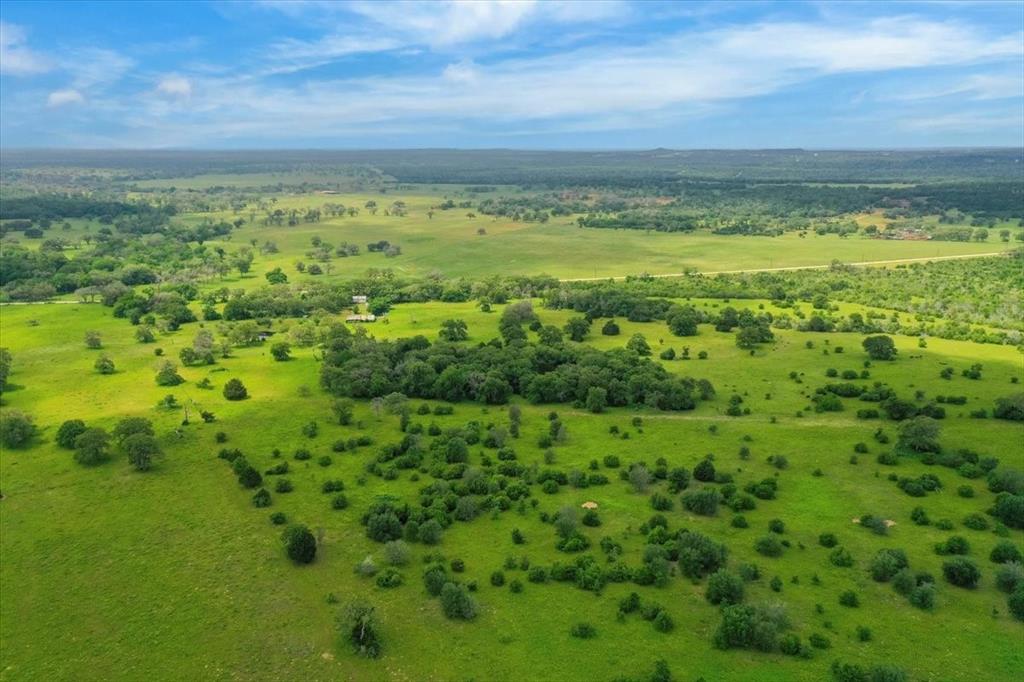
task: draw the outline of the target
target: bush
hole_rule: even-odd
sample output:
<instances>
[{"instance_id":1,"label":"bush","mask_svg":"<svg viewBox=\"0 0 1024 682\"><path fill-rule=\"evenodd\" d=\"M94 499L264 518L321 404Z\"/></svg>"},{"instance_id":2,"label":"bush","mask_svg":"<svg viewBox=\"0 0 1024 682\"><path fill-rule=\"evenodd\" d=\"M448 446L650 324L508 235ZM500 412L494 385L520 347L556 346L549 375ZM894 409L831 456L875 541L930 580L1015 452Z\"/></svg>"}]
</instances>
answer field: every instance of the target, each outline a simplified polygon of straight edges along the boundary
<instances>
[{"instance_id":1,"label":"bush","mask_svg":"<svg viewBox=\"0 0 1024 682\"><path fill-rule=\"evenodd\" d=\"M475 601L462 585L451 582L446 582L441 589L440 596L443 613L450 619L472 620L477 615L477 606Z\"/></svg>"},{"instance_id":2,"label":"bush","mask_svg":"<svg viewBox=\"0 0 1024 682\"><path fill-rule=\"evenodd\" d=\"M1024 565L1019 562L1010 562L1001 565L997 568L995 581L997 588L1004 592L1011 593L1024 583Z\"/></svg>"},{"instance_id":3,"label":"bush","mask_svg":"<svg viewBox=\"0 0 1024 682\"><path fill-rule=\"evenodd\" d=\"M822 547L829 548L833 548L838 544L838 540L835 534L830 532L820 534L818 539L819 543Z\"/></svg>"},{"instance_id":4,"label":"bush","mask_svg":"<svg viewBox=\"0 0 1024 682\"><path fill-rule=\"evenodd\" d=\"M273 525L284 525L287 521L287 516L282 512L274 512L269 517Z\"/></svg>"},{"instance_id":5,"label":"bush","mask_svg":"<svg viewBox=\"0 0 1024 682\"><path fill-rule=\"evenodd\" d=\"M970 547L966 539L961 536L952 536L943 542L936 544L935 549L936 553L943 555L964 555L969 554Z\"/></svg>"},{"instance_id":6,"label":"bush","mask_svg":"<svg viewBox=\"0 0 1024 682\"><path fill-rule=\"evenodd\" d=\"M233 401L243 400L249 396L246 388L242 382L236 378L231 378L225 385L223 389L223 394L226 399Z\"/></svg>"},{"instance_id":7,"label":"bush","mask_svg":"<svg viewBox=\"0 0 1024 682\"><path fill-rule=\"evenodd\" d=\"M76 419L64 421L59 428L55 437L56 443L61 447L68 449L73 449L75 445L75 439L80 435L86 431L86 425L82 420Z\"/></svg>"},{"instance_id":8,"label":"bush","mask_svg":"<svg viewBox=\"0 0 1024 682\"><path fill-rule=\"evenodd\" d=\"M1019 585L1009 597L1007 602L1009 611L1018 620L1024 621L1024 585Z\"/></svg>"},{"instance_id":9,"label":"bush","mask_svg":"<svg viewBox=\"0 0 1024 682\"><path fill-rule=\"evenodd\" d=\"M723 649L737 648L752 649L768 652L777 648L778 638L789 626L784 610L780 607L763 605L751 606L739 604L721 608L722 620L714 635L713 642L716 648Z\"/></svg>"},{"instance_id":10,"label":"bush","mask_svg":"<svg viewBox=\"0 0 1024 682\"><path fill-rule=\"evenodd\" d=\"M847 590L839 595L839 603L844 606L854 608L860 606L859 598L857 594L851 590Z\"/></svg>"},{"instance_id":11,"label":"bush","mask_svg":"<svg viewBox=\"0 0 1024 682\"><path fill-rule=\"evenodd\" d=\"M699 533L690 531L682 531L679 536L677 543L678 564L683 575L696 580L725 566L727 553L724 546Z\"/></svg>"},{"instance_id":12,"label":"bush","mask_svg":"<svg viewBox=\"0 0 1024 682\"><path fill-rule=\"evenodd\" d=\"M101 428L88 428L75 439L75 445L74 460L80 464L87 466L96 465L109 460L110 436Z\"/></svg>"},{"instance_id":13,"label":"bush","mask_svg":"<svg viewBox=\"0 0 1024 682\"><path fill-rule=\"evenodd\" d=\"M406 542L402 540L393 540L384 544L384 553L386 561L393 566L400 566L405 565L409 562L411 551Z\"/></svg>"},{"instance_id":14,"label":"bush","mask_svg":"<svg viewBox=\"0 0 1024 682\"><path fill-rule=\"evenodd\" d=\"M375 616L375 609L367 604L360 602L355 602L348 604L339 619L339 628L345 638L353 647L356 653L367 658L378 658L382 650L382 645Z\"/></svg>"},{"instance_id":15,"label":"bush","mask_svg":"<svg viewBox=\"0 0 1024 682\"><path fill-rule=\"evenodd\" d=\"M880 582L886 582L890 580L901 570L908 567L909 565L905 552L899 549L881 549L876 554L871 562L869 570L874 580Z\"/></svg>"},{"instance_id":16,"label":"bush","mask_svg":"<svg viewBox=\"0 0 1024 682\"><path fill-rule=\"evenodd\" d=\"M294 487L292 483L289 479L282 478L277 480L275 487L275 492L280 493L287 493L293 491Z\"/></svg>"},{"instance_id":17,"label":"bush","mask_svg":"<svg viewBox=\"0 0 1024 682\"><path fill-rule=\"evenodd\" d=\"M301 524L289 525L282 535L282 540L288 557L294 562L300 564L310 564L315 558L317 547L316 539L309 528Z\"/></svg>"},{"instance_id":18,"label":"bush","mask_svg":"<svg viewBox=\"0 0 1024 682\"><path fill-rule=\"evenodd\" d=\"M999 564L1011 562L1021 563L1024 559L1020 550L1012 541L999 541L991 551L990 556L990 561Z\"/></svg>"},{"instance_id":19,"label":"bush","mask_svg":"<svg viewBox=\"0 0 1024 682\"><path fill-rule=\"evenodd\" d=\"M943 564L943 574L947 581L954 585L965 588L974 588L977 584L981 575L980 571L976 564L968 558L962 557L956 557L944 563Z\"/></svg>"},{"instance_id":20,"label":"bush","mask_svg":"<svg viewBox=\"0 0 1024 682\"><path fill-rule=\"evenodd\" d=\"M760 554L767 557L779 557L783 552L783 545L776 537L768 535L760 538L755 542L754 549Z\"/></svg>"},{"instance_id":21,"label":"bush","mask_svg":"<svg viewBox=\"0 0 1024 682\"><path fill-rule=\"evenodd\" d=\"M571 628L570 632L571 636L582 639L590 639L596 636L597 632L593 625L586 623L578 623Z\"/></svg>"},{"instance_id":22,"label":"bush","mask_svg":"<svg viewBox=\"0 0 1024 682\"><path fill-rule=\"evenodd\" d=\"M933 610L935 602L935 586L929 582L918 586L913 589L908 596L909 602L914 606L923 610Z\"/></svg>"},{"instance_id":23,"label":"bush","mask_svg":"<svg viewBox=\"0 0 1024 682\"><path fill-rule=\"evenodd\" d=\"M260 488L252 497L252 505L259 508L270 506L272 502L270 493L264 488Z\"/></svg>"},{"instance_id":24,"label":"bush","mask_svg":"<svg viewBox=\"0 0 1024 682\"><path fill-rule=\"evenodd\" d=\"M499 587L503 586L505 583L505 574L501 571L493 571L490 577L490 582L492 586Z\"/></svg>"},{"instance_id":25,"label":"bush","mask_svg":"<svg viewBox=\"0 0 1024 682\"><path fill-rule=\"evenodd\" d=\"M699 481L706 482L714 482L716 471L713 463L708 459L704 459L695 466L693 470L693 478Z\"/></svg>"},{"instance_id":26,"label":"bush","mask_svg":"<svg viewBox=\"0 0 1024 682\"><path fill-rule=\"evenodd\" d=\"M720 493L716 490L711 488L685 492L681 498L683 506L688 510L696 514L706 516L714 516L717 512L721 497Z\"/></svg>"},{"instance_id":27,"label":"bush","mask_svg":"<svg viewBox=\"0 0 1024 682\"><path fill-rule=\"evenodd\" d=\"M30 416L18 410L6 409L0 413L0 444L7 448L19 448L27 445L35 434L36 428Z\"/></svg>"},{"instance_id":28,"label":"bush","mask_svg":"<svg viewBox=\"0 0 1024 682\"><path fill-rule=\"evenodd\" d=\"M730 605L742 602L744 594L744 583L740 577L725 570L718 570L710 576L705 596L708 602L715 605L723 604Z\"/></svg>"},{"instance_id":29,"label":"bush","mask_svg":"<svg viewBox=\"0 0 1024 682\"><path fill-rule=\"evenodd\" d=\"M395 569L390 566L378 575L375 582L377 586L386 589L400 586L403 582L403 576Z\"/></svg>"},{"instance_id":30,"label":"bush","mask_svg":"<svg viewBox=\"0 0 1024 682\"><path fill-rule=\"evenodd\" d=\"M854 561L852 554L846 549L842 547L836 547L829 555L830 562L837 567L853 567Z\"/></svg>"},{"instance_id":31,"label":"bush","mask_svg":"<svg viewBox=\"0 0 1024 682\"><path fill-rule=\"evenodd\" d=\"M331 502L331 508L334 510L343 510L348 508L349 504L347 497L344 493L338 493L332 497Z\"/></svg>"}]
</instances>

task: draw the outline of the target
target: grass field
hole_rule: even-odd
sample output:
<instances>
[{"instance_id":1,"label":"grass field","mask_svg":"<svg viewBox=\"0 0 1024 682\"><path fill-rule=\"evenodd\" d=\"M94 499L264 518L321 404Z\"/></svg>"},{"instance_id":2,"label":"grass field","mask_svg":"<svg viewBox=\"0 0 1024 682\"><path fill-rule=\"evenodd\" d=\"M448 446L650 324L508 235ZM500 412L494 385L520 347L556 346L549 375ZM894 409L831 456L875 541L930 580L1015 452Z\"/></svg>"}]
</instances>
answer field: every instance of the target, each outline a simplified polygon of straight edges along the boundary
<instances>
[{"instance_id":1,"label":"grass field","mask_svg":"<svg viewBox=\"0 0 1024 682\"><path fill-rule=\"evenodd\" d=\"M633 274L677 274L686 270L715 271L821 265L834 261L857 262L991 253L1010 249L1013 245L994 238L988 242L901 241L827 235L787 233L779 237L735 237L700 231L692 233L663 233L634 230L580 229L572 217L556 218L545 224L520 222L480 215L470 218L466 209L437 210L432 218L425 217L429 209L443 199L441 193L377 194L282 197L274 207L306 209L332 202L361 208L371 198L383 206L401 197L407 204L409 215L402 217L369 214L364 209L355 217L324 219L320 222L289 227L263 226L261 212L186 214L185 221L212 220L256 217L220 245L229 251L251 243L276 242L278 254L256 254L250 278L227 278L230 286L252 287L265 283L261 274L280 266L293 282L314 278L296 271L296 261L313 262L303 254L311 249L311 239L316 236L335 246L343 242L358 244L363 252L357 257L332 259L330 273L318 277L342 279L361 274L370 268L391 268L404 275L421 276L438 271L448 276L482 277L491 274L545 274L565 279L623 276ZM392 258L366 251L365 244L382 240L401 245L402 254Z\"/></svg>"},{"instance_id":2,"label":"grass field","mask_svg":"<svg viewBox=\"0 0 1024 682\"><path fill-rule=\"evenodd\" d=\"M809 660L711 647L719 613L703 599L704 587L677 576L664 589L612 583L598 596L565 583L529 584L524 571L505 571L526 585L518 595L487 580L509 556L527 556L535 566L574 558L555 549L555 533L537 514L592 499L600 505L601 528L583 528L601 562L597 541L607 534L623 544L627 564L638 565L645 540L637 529L653 512L646 499L603 467L610 485L547 495L533 487L540 506L452 525L437 548L416 545L402 587L384 590L352 570L367 554L382 560L381 546L366 538L358 518L377 494L390 493L412 502L430 478L358 481L378 446L401 439L396 417L376 417L367 403L359 404L354 427L332 425L328 397L317 387L318 362L310 349L298 349L290 362L273 362L266 347L240 348L211 368L182 368L187 383L172 389L156 387L154 345L174 359L199 328L192 323L152 344L135 343L131 326L97 305L3 307L0 331L16 362L4 406L33 414L42 432L35 445L0 457L0 581L6 586L0 604L0 679L18 680L106 679L602 680L643 671L664 657L678 680L821 680L833 658L862 663L891 662L906 668L915 680L1006 680L1024 675L1021 625L1010 618L987 556L999 536L962 527L961 518L992 505L983 481L962 479L953 471L903 459L897 467L877 465L876 427L895 435L894 423L856 420L857 400L840 413L814 414L807 399L831 367L860 369L865 358L858 335L776 331L777 343L751 355L736 348L733 337L703 325L697 338L675 339L661 323L621 323L620 337L590 336L584 342L608 350L642 331L656 352L666 345L708 351L708 359L665 363L672 371L712 380L719 397L689 413L613 410L597 416L571 406L523 406L523 434L513 444L522 462L544 464L536 439L547 431L547 412L556 409L570 431L552 466L567 471L613 453L626 462L662 458L690 469L708 453L741 484L779 474L779 497L745 513L751 528L732 528L728 508L709 518L689 515L678 504L667 515L671 528L697 529L728 545L730 567L755 561L763 576L747 586L747 602L783 602L800 637L822 632L832 643ZM933 339L921 350L914 339L896 336L900 359L871 366L872 376L906 395L964 394L969 403L950 407L941 438L945 448L967 447L1019 467L1024 429L1010 422L970 420L966 414L1016 390L1010 380L1023 374L1016 348ZM52 442L59 423L73 417L108 428L126 414L152 418L166 455L149 474L133 473L121 456L97 468L83 468ZM472 344L496 336L498 316L465 304L401 305L368 330L379 337L434 336L443 319L466 319ZM429 551L466 561L464 580L476 580L481 614L471 624L448 620L423 589L421 557ZM295 492L275 495L271 509L256 509L216 453L219 430L261 470L271 466L274 447L291 463ZM882 546L906 549L912 569L939 576L935 611L921 611L866 573L867 560ZM333 624L341 605L328 603L329 593L344 602L361 595L378 607L386 648L380 661L357 658L340 641ZM452 262L473 270L471 225L434 220L412 239L407 228L399 240L415 267L428 268L466 239ZM967 537L984 576L977 590L963 590L941 581L941 562L931 546L955 533ZM323 531L317 562L304 568L289 564L267 515L273 510ZM282 246L318 233L326 239L388 238L389 217L275 231ZM579 235L577 228L488 224L488 242L532 232L539 264L567 261L563 275L584 274L579 253L548 253L545 230ZM636 615L616 621L617 601L633 590L665 607L677 625L671 633L661 634ZM427 424L506 423L505 409L464 403L450 416L413 417ZM902 476L936 472L946 486L924 498L908 497L886 478L892 470ZM762 558L752 547L774 517L784 520L791 545L780 558ZM218 415L216 422L178 428L183 413L154 407L165 394ZM816 537L833 531L857 561L853 568L834 567ZM371 435L374 446L333 455L328 468L315 464L335 438ZM343 478L351 507L333 512L319 487L325 478ZM953 532L913 525L908 515L917 504L955 524ZM697 242L710 236L614 234L628 244ZM850 522L868 512L897 522L885 538ZM252 397L228 403L218 389L231 376L243 379ZM740 392L752 415L725 417L727 397ZM827 237L773 240L801 246L858 244ZM117 373L101 377L91 367L100 351L115 359ZM596 639L572 639L568 629L581 620L597 626ZM91 328L102 332L103 351L85 350L82 335ZM860 608L840 607L837 595L850 588L860 595ZM979 382L961 378L958 371L977 361L985 366ZM539 311L545 323L562 324L567 311ZM765 459L782 453L790 467L778 473ZM311 440L299 430L312 418L321 428ZM855 627L870 626L874 640L857 642ZM299 446L314 451L306 463L290 459ZM870 452L850 463L857 442L868 442ZM514 526L526 533L526 545L511 543ZM945 365L958 370L952 382L937 376ZM972 500L956 495L963 483L976 489ZM627 441L608 434L612 424L632 435ZM194 386L206 375L217 388L208 392ZM784 582L779 594L767 585L776 575ZM478 465L483 448L472 447L470 462ZM748 461L736 454L744 444L753 452ZM481 272L501 261L493 252ZM275 265L257 260L256 273ZM360 256L360 271L375 257Z\"/></svg>"}]
</instances>

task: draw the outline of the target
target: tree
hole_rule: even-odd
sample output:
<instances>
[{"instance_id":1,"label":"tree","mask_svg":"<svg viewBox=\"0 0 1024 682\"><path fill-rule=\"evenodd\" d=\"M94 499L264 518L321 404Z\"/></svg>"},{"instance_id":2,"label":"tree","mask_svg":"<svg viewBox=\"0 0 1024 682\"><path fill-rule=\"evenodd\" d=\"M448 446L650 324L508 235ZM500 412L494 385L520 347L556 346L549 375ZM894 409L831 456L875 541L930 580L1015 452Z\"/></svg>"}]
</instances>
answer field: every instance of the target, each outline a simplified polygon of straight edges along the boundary
<instances>
[{"instance_id":1,"label":"tree","mask_svg":"<svg viewBox=\"0 0 1024 682\"><path fill-rule=\"evenodd\" d=\"M8 348L0 348L0 393L7 387L7 380L10 375L13 363L13 357Z\"/></svg>"},{"instance_id":2,"label":"tree","mask_svg":"<svg viewBox=\"0 0 1024 682\"><path fill-rule=\"evenodd\" d=\"M901 422L899 426L899 438L898 443L903 447L918 453L939 452L941 448L939 443L940 425L938 421L930 417L924 416L918 416L911 419Z\"/></svg>"},{"instance_id":3,"label":"tree","mask_svg":"<svg viewBox=\"0 0 1024 682\"><path fill-rule=\"evenodd\" d=\"M243 383L238 378L231 378L225 385L223 389L223 394L226 399L236 401L246 399L248 396L247 390Z\"/></svg>"},{"instance_id":4,"label":"tree","mask_svg":"<svg viewBox=\"0 0 1024 682\"><path fill-rule=\"evenodd\" d=\"M266 273L265 276L269 284L273 285L280 284L286 284L288 280L287 276L280 267L277 267Z\"/></svg>"},{"instance_id":5,"label":"tree","mask_svg":"<svg viewBox=\"0 0 1024 682\"><path fill-rule=\"evenodd\" d=\"M354 403L351 399L345 398L337 398L332 403L332 410L339 425L350 425L354 412Z\"/></svg>"},{"instance_id":6,"label":"tree","mask_svg":"<svg viewBox=\"0 0 1024 682\"><path fill-rule=\"evenodd\" d=\"M630 482L635 492L645 492L651 481L651 475L648 469L643 464L638 464L633 466L629 469L628 476Z\"/></svg>"},{"instance_id":7,"label":"tree","mask_svg":"<svg viewBox=\"0 0 1024 682\"><path fill-rule=\"evenodd\" d=\"M866 337L862 342L863 347L871 359L876 360L891 360L895 358L897 354L897 350L891 337L884 335Z\"/></svg>"},{"instance_id":8,"label":"tree","mask_svg":"<svg viewBox=\"0 0 1024 682\"><path fill-rule=\"evenodd\" d=\"M443 321L439 332L439 336L442 340L450 342L460 342L468 339L468 327L465 321L460 319L451 319Z\"/></svg>"},{"instance_id":9,"label":"tree","mask_svg":"<svg viewBox=\"0 0 1024 682\"><path fill-rule=\"evenodd\" d=\"M587 392L586 401L586 406L589 411L596 414L603 412L607 404L607 389L600 387L590 387Z\"/></svg>"},{"instance_id":10,"label":"tree","mask_svg":"<svg viewBox=\"0 0 1024 682\"><path fill-rule=\"evenodd\" d=\"M144 433L134 433L123 440L121 445L127 456L129 463L138 471L147 471L151 468L153 459L159 452L159 447L156 439L151 435Z\"/></svg>"},{"instance_id":11,"label":"tree","mask_svg":"<svg viewBox=\"0 0 1024 682\"><path fill-rule=\"evenodd\" d=\"M0 444L8 448L19 448L25 446L35 434L36 428L31 417L21 411L8 409L0 413Z\"/></svg>"},{"instance_id":12,"label":"tree","mask_svg":"<svg viewBox=\"0 0 1024 682\"><path fill-rule=\"evenodd\" d=\"M58 429L55 439L58 445L66 449L73 449L75 445L75 439L81 434L86 431L86 424L80 419L65 420Z\"/></svg>"},{"instance_id":13,"label":"tree","mask_svg":"<svg viewBox=\"0 0 1024 682\"><path fill-rule=\"evenodd\" d=\"M651 350L644 336L639 333L635 333L626 344L626 349L634 352L641 356L647 356L651 355Z\"/></svg>"},{"instance_id":14,"label":"tree","mask_svg":"<svg viewBox=\"0 0 1024 682\"><path fill-rule=\"evenodd\" d=\"M994 418L1016 421L1024 421L1024 392L1005 397L997 398L993 414Z\"/></svg>"},{"instance_id":15,"label":"tree","mask_svg":"<svg viewBox=\"0 0 1024 682\"><path fill-rule=\"evenodd\" d=\"M100 349L102 346L101 336L99 332L94 330L89 330L85 332L84 340L86 347L90 349Z\"/></svg>"},{"instance_id":16,"label":"tree","mask_svg":"<svg viewBox=\"0 0 1024 682\"><path fill-rule=\"evenodd\" d=\"M87 466L96 465L109 460L110 436L101 428L94 427L86 430L75 439L75 445L74 460L80 464Z\"/></svg>"},{"instance_id":17,"label":"tree","mask_svg":"<svg viewBox=\"0 0 1024 682\"><path fill-rule=\"evenodd\" d=\"M475 601L462 585L451 582L446 582L441 589L440 598L443 611L446 617L453 619L472 620L477 615L477 606Z\"/></svg>"},{"instance_id":18,"label":"tree","mask_svg":"<svg viewBox=\"0 0 1024 682\"><path fill-rule=\"evenodd\" d=\"M666 321L670 330L675 336L693 336L698 334L698 324L700 320L700 314L693 308L689 306L673 306L666 316Z\"/></svg>"},{"instance_id":19,"label":"tree","mask_svg":"<svg viewBox=\"0 0 1024 682\"><path fill-rule=\"evenodd\" d=\"M273 357L276 361L286 361L291 358L290 351L291 347L289 343L285 342L277 342L272 345L270 350Z\"/></svg>"},{"instance_id":20,"label":"tree","mask_svg":"<svg viewBox=\"0 0 1024 682\"><path fill-rule=\"evenodd\" d=\"M573 317L568 320L564 326L563 330L569 337L572 341L581 342L589 332L592 323L587 318L581 317Z\"/></svg>"},{"instance_id":21,"label":"tree","mask_svg":"<svg viewBox=\"0 0 1024 682\"><path fill-rule=\"evenodd\" d=\"M613 336L620 334L620 329L615 320L610 318L602 327L602 335Z\"/></svg>"},{"instance_id":22,"label":"tree","mask_svg":"<svg viewBox=\"0 0 1024 682\"><path fill-rule=\"evenodd\" d=\"M705 595L708 602L715 605L724 604L728 605L742 602L744 594L744 583L740 577L721 568L710 576L707 589Z\"/></svg>"},{"instance_id":23,"label":"tree","mask_svg":"<svg viewBox=\"0 0 1024 682\"><path fill-rule=\"evenodd\" d=\"M382 651L382 644L375 612L375 608L364 602L350 602L339 617L339 628L343 636L353 647L357 654L369 658L378 658Z\"/></svg>"},{"instance_id":24,"label":"tree","mask_svg":"<svg viewBox=\"0 0 1024 682\"><path fill-rule=\"evenodd\" d=\"M966 588L974 588L977 584L981 574L979 569L973 561L965 557L957 556L944 563L942 567L944 575L947 581L954 585Z\"/></svg>"},{"instance_id":25,"label":"tree","mask_svg":"<svg viewBox=\"0 0 1024 682\"><path fill-rule=\"evenodd\" d=\"M141 417L126 417L121 419L113 429L112 434L115 440L122 445L127 438L133 435L140 434L151 436L155 435L152 423L148 419Z\"/></svg>"},{"instance_id":26,"label":"tree","mask_svg":"<svg viewBox=\"0 0 1024 682\"><path fill-rule=\"evenodd\" d=\"M107 355L102 355L94 362L94 367L99 374L108 375L115 373L115 364Z\"/></svg>"},{"instance_id":27,"label":"tree","mask_svg":"<svg viewBox=\"0 0 1024 682\"><path fill-rule=\"evenodd\" d=\"M317 548L316 538L306 525L299 524L292 524L286 528L282 535L282 540L287 555L295 564L309 564L315 559Z\"/></svg>"},{"instance_id":28,"label":"tree","mask_svg":"<svg viewBox=\"0 0 1024 682\"><path fill-rule=\"evenodd\" d=\"M712 482L715 480L716 472L713 462L709 459L705 458L694 467L693 473L693 477L697 480L704 482Z\"/></svg>"},{"instance_id":29,"label":"tree","mask_svg":"<svg viewBox=\"0 0 1024 682\"><path fill-rule=\"evenodd\" d=\"M165 361L161 366L156 375L156 383L161 386L175 386L184 383L184 379L178 374L175 365L169 361Z\"/></svg>"}]
</instances>

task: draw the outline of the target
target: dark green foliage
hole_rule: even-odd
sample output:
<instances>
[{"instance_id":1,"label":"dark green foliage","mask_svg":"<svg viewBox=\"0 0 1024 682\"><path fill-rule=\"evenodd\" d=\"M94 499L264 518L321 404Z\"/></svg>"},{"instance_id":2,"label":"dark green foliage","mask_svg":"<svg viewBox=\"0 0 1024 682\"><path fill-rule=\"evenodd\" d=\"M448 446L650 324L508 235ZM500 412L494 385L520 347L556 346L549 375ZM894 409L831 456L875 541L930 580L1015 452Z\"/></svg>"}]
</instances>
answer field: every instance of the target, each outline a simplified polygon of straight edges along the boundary
<instances>
[{"instance_id":1,"label":"dark green foliage","mask_svg":"<svg viewBox=\"0 0 1024 682\"><path fill-rule=\"evenodd\" d=\"M18 410L6 409L0 412L0 444L7 448L19 448L28 444L37 431L30 416Z\"/></svg>"},{"instance_id":2,"label":"dark green foliage","mask_svg":"<svg viewBox=\"0 0 1024 682\"><path fill-rule=\"evenodd\" d=\"M156 439L150 433L138 432L122 438L121 446L127 456L128 461L136 471L148 471L152 466L153 458L161 452Z\"/></svg>"},{"instance_id":3,"label":"dark green foliage","mask_svg":"<svg viewBox=\"0 0 1024 682\"><path fill-rule=\"evenodd\" d=\"M287 527L281 536L287 556L294 562L298 564L309 564L315 559L317 548L316 538L307 526L300 524L294 524Z\"/></svg>"},{"instance_id":4,"label":"dark green foliage","mask_svg":"<svg viewBox=\"0 0 1024 682\"><path fill-rule=\"evenodd\" d=\"M684 575L692 579L698 579L725 566L727 552L725 546L717 543L700 533L689 531L682 531L679 536L677 546L679 568Z\"/></svg>"},{"instance_id":5,"label":"dark green foliage","mask_svg":"<svg viewBox=\"0 0 1024 682\"><path fill-rule=\"evenodd\" d=\"M75 445L74 460L80 464L91 466L99 464L108 460L110 456L110 437L103 429L94 427L86 430L75 439Z\"/></svg>"},{"instance_id":6,"label":"dark green foliage","mask_svg":"<svg viewBox=\"0 0 1024 682\"><path fill-rule=\"evenodd\" d=\"M378 658L382 651L382 644L374 607L362 602L353 602L348 604L339 618L339 628L343 636L352 646L356 653L367 658Z\"/></svg>"},{"instance_id":7,"label":"dark green foliage","mask_svg":"<svg viewBox=\"0 0 1024 682\"><path fill-rule=\"evenodd\" d=\"M834 533L821 533L818 540L821 546L827 548L831 548L835 547L838 543L838 539Z\"/></svg>"},{"instance_id":8,"label":"dark green foliage","mask_svg":"<svg viewBox=\"0 0 1024 682\"><path fill-rule=\"evenodd\" d=\"M737 604L742 602L744 594L744 584L742 578L725 570L718 570L709 577L705 598L713 605L726 604Z\"/></svg>"},{"instance_id":9,"label":"dark green foliage","mask_svg":"<svg viewBox=\"0 0 1024 682\"><path fill-rule=\"evenodd\" d=\"M715 479L716 471L713 462L709 459L703 459L693 468L693 478L699 481L706 482L713 482Z\"/></svg>"},{"instance_id":10,"label":"dark green foliage","mask_svg":"<svg viewBox=\"0 0 1024 682\"><path fill-rule=\"evenodd\" d=\"M943 574L947 581L956 586L967 588L974 588L977 584L981 576L981 572L975 563L968 558L959 556L942 563Z\"/></svg>"},{"instance_id":11,"label":"dark green foliage","mask_svg":"<svg viewBox=\"0 0 1024 682\"><path fill-rule=\"evenodd\" d=\"M1021 563L1024 559L1020 550L1017 545L1010 541L1003 540L996 544L989 556L991 562L1000 564L1004 563L1013 562Z\"/></svg>"},{"instance_id":12,"label":"dark green foliage","mask_svg":"<svg viewBox=\"0 0 1024 682\"><path fill-rule=\"evenodd\" d=\"M251 500L253 506L259 508L271 506L272 502L270 493L264 488L260 488L253 496Z\"/></svg>"},{"instance_id":13,"label":"dark green foliage","mask_svg":"<svg viewBox=\"0 0 1024 682\"><path fill-rule=\"evenodd\" d=\"M74 419L63 422L57 432L55 439L56 443L63 448L70 449L74 448L76 438L86 431L86 424L81 420L77 419Z\"/></svg>"},{"instance_id":14,"label":"dark green foliage","mask_svg":"<svg viewBox=\"0 0 1024 682\"><path fill-rule=\"evenodd\" d=\"M573 626L570 631L571 636L582 639L590 639L595 637L597 633L596 628L589 623L578 623Z\"/></svg>"},{"instance_id":15,"label":"dark green foliage","mask_svg":"<svg viewBox=\"0 0 1024 682\"><path fill-rule=\"evenodd\" d=\"M783 551L783 545L776 537L770 535L759 538L755 543L754 548L761 555L769 557L777 557L782 555Z\"/></svg>"},{"instance_id":16,"label":"dark green foliage","mask_svg":"<svg viewBox=\"0 0 1024 682\"><path fill-rule=\"evenodd\" d=\"M890 360L896 357L897 353L894 342L891 337L883 335L866 337L862 342L862 346L872 360Z\"/></svg>"},{"instance_id":17,"label":"dark green foliage","mask_svg":"<svg viewBox=\"0 0 1024 682\"><path fill-rule=\"evenodd\" d=\"M248 397L248 393L246 388L242 382L236 378L231 378L225 385L223 389L223 394L226 399L234 401L242 400Z\"/></svg>"},{"instance_id":18,"label":"dark green foliage","mask_svg":"<svg viewBox=\"0 0 1024 682\"><path fill-rule=\"evenodd\" d=\"M472 620L476 616L478 608L475 601L464 586L451 582L445 582L440 592L440 597L442 609L446 617L453 619Z\"/></svg>"},{"instance_id":19,"label":"dark green foliage","mask_svg":"<svg viewBox=\"0 0 1024 682\"><path fill-rule=\"evenodd\" d=\"M769 652L777 648L779 637L790 625L781 607L762 605L750 606L740 604L722 607L722 620L714 635L713 644L720 649L741 648Z\"/></svg>"},{"instance_id":20,"label":"dark green foliage","mask_svg":"<svg viewBox=\"0 0 1024 682\"><path fill-rule=\"evenodd\" d=\"M910 566L904 551L899 549L881 549L876 554L871 561L869 569L873 579L879 582L886 582L893 578L899 571Z\"/></svg>"},{"instance_id":21,"label":"dark green foliage","mask_svg":"<svg viewBox=\"0 0 1024 682\"><path fill-rule=\"evenodd\" d=\"M859 607L860 603L858 595L851 590L846 590L840 594L839 603L844 606L854 608Z\"/></svg>"},{"instance_id":22,"label":"dark green foliage","mask_svg":"<svg viewBox=\"0 0 1024 682\"><path fill-rule=\"evenodd\" d=\"M705 489L690 491L683 494L681 498L682 504L687 510L699 515L706 516L714 516L717 512L718 507L721 500L721 495L716 489L710 488Z\"/></svg>"}]
</instances>

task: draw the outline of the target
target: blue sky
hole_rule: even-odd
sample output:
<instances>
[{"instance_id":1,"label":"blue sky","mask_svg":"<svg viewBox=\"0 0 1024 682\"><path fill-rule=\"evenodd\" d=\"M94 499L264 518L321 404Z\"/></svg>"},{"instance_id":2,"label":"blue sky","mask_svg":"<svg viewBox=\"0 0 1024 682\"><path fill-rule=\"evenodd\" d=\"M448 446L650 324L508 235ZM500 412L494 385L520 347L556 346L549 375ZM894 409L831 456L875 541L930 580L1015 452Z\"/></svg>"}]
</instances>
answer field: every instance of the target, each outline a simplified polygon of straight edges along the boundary
<instances>
[{"instance_id":1,"label":"blue sky","mask_svg":"<svg viewBox=\"0 0 1024 682\"><path fill-rule=\"evenodd\" d=\"M0 7L0 145L7 147L170 148L298 148L493 147L532 148L849 148L1022 145L1024 137L1024 2L797 2L637 3L622 1L330 2L272 1L247 3L5 2Z\"/></svg>"}]
</instances>

